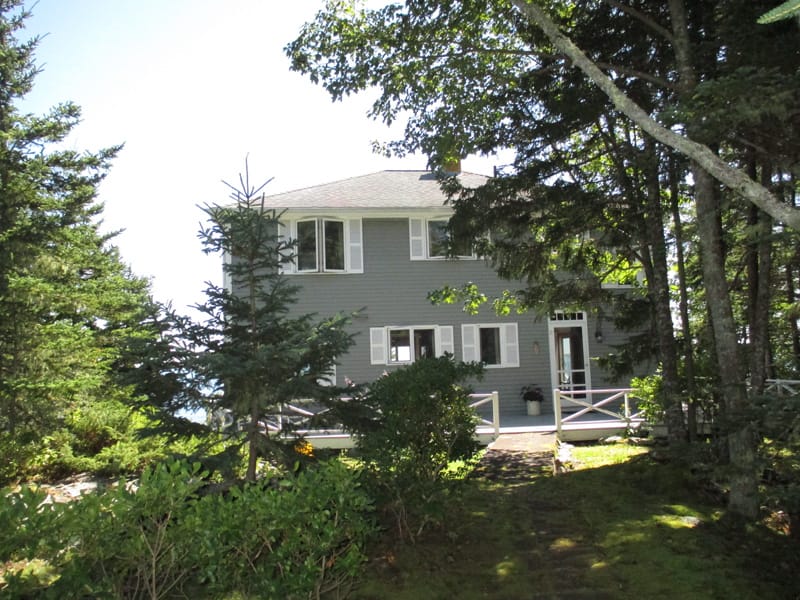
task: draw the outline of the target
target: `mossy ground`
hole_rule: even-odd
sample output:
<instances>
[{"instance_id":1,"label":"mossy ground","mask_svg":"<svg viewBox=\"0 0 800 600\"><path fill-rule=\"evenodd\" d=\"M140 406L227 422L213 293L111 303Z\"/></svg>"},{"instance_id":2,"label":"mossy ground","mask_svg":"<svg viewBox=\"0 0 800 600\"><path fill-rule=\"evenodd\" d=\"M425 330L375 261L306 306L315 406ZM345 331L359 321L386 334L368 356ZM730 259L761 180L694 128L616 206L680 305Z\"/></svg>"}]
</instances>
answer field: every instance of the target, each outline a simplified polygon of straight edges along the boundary
<instances>
[{"instance_id":1,"label":"mossy ground","mask_svg":"<svg viewBox=\"0 0 800 600\"><path fill-rule=\"evenodd\" d=\"M513 599L538 598L709 598L800 598L800 549L784 536L760 526L741 527L728 521L719 498L705 492L677 463L652 461L646 448L622 444L575 448L576 469L553 477L551 457L509 453L495 458L495 464L465 479L462 499L453 505L446 527L430 532L414 545L396 544L386 539L372 548L368 572L354 594L355 598L430 600L456 597L463 600L483 598Z\"/></svg>"}]
</instances>

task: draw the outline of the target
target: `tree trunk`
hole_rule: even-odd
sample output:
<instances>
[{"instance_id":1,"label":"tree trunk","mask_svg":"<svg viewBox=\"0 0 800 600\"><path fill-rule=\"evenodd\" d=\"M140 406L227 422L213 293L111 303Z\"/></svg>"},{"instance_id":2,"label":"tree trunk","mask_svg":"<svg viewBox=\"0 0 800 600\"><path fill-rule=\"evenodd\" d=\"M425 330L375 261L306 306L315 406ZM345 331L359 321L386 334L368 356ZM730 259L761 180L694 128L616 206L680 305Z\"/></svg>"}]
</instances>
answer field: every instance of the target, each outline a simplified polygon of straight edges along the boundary
<instances>
[{"instance_id":1,"label":"tree trunk","mask_svg":"<svg viewBox=\"0 0 800 600\"><path fill-rule=\"evenodd\" d=\"M753 393L760 394L763 390L767 376L769 336L768 326L769 320L770 299L771 245L768 237L771 231L772 222L768 215L759 211L755 216L754 232L757 238L754 243L752 267L755 271L749 278L753 287L749 294L751 304L749 312L750 316L750 342L749 346L750 352L749 368L750 372L750 385Z\"/></svg>"},{"instance_id":2,"label":"tree trunk","mask_svg":"<svg viewBox=\"0 0 800 600\"><path fill-rule=\"evenodd\" d=\"M688 409L687 414L687 425L689 442L693 442L697 437L697 410L694 373L695 373L693 351L692 336L689 317L689 304L685 265L683 229L680 208L679 175L674 155L669 159L669 180L670 198L676 253L679 295L679 312L681 319L682 345Z\"/></svg>"},{"instance_id":3,"label":"tree trunk","mask_svg":"<svg viewBox=\"0 0 800 600\"><path fill-rule=\"evenodd\" d=\"M728 422L727 434L729 458L731 466L729 508L733 513L753 519L758 515L757 475L755 464L755 445L752 429L744 414L748 406L748 400L740 358L734 318L725 276L725 262L718 216L719 212L714 181L711 176L696 164L692 168L695 181L695 192L698 232L701 255L703 277L712 323L720 385Z\"/></svg>"},{"instance_id":4,"label":"tree trunk","mask_svg":"<svg viewBox=\"0 0 800 600\"><path fill-rule=\"evenodd\" d=\"M648 287L655 311L659 353L662 369L662 390L669 443L678 445L685 442L687 435L682 406L681 390L678 366L670 297L667 252L663 225L664 219L661 201L661 193L656 145L652 138L645 137L646 168L645 175L647 181L645 221L653 266L653 277L648 283Z\"/></svg>"}]
</instances>

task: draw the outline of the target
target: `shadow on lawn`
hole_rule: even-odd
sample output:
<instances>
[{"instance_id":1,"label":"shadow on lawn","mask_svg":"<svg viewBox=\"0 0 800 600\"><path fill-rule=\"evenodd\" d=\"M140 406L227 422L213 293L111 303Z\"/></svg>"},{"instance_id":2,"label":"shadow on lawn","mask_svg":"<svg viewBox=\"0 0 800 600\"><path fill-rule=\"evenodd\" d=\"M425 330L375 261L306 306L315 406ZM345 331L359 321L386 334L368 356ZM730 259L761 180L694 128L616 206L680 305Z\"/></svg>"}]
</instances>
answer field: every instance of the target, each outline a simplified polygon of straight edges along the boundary
<instances>
[{"instance_id":1,"label":"shadow on lawn","mask_svg":"<svg viewBox=\"0 0 800 600\"><path fill-rule=\"evenodd\" d=\"M464 485L462 499L453 505L447 528L430 534L414 546L394 546L371 562L369 575L354 597L359 598L458 598L462 599L615 598L799 598L800 590L796 577L800 563L798 548L785 537L759 527L737 528L723 521L724 511L717 498L710 497L677 466L652 462L645 454L618 465L575 471L552 477L552 456L527 453L491 451Z\"/></svg>"}]
</instances>

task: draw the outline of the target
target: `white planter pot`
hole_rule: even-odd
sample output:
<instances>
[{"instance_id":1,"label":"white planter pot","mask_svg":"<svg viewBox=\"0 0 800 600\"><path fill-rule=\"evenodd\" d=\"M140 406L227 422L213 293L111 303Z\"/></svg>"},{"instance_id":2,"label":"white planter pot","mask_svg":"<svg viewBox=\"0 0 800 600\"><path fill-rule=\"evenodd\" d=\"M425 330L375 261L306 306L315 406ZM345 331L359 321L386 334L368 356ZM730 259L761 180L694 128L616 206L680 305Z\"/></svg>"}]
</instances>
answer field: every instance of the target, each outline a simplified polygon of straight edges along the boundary
<instances>
[{"instance_id":1,"label":"white planter pot","mask_svg":"<svg viewBox=\"0 0 800 600\"><path fill-rule=\"evenodd\" d=\"M526 401L527 409L527 414L530 416L537 416L541 414L541 401Z\"/></svg>"}]
</instances>

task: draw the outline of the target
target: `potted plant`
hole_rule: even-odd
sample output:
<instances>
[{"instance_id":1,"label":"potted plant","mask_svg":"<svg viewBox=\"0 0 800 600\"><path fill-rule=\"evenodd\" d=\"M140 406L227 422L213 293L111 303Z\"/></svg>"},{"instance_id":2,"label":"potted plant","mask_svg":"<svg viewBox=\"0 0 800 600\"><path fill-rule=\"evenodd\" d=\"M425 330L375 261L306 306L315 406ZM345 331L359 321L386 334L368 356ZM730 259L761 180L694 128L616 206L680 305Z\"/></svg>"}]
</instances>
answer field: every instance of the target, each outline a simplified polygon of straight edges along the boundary
<instances>
[{"instance_id":1,"label":"potted plant","mask_svg":"<svg viewBox=\"0 0 800 600\"><path fill-rule=\"evenodd\" d=\"M539 387L534 384L524 386L521 390L521 398L525 401L528 415L535 416L541 414L542 403L544 399L543 393L540 387Z\"/></svg>"}]
</instances>

